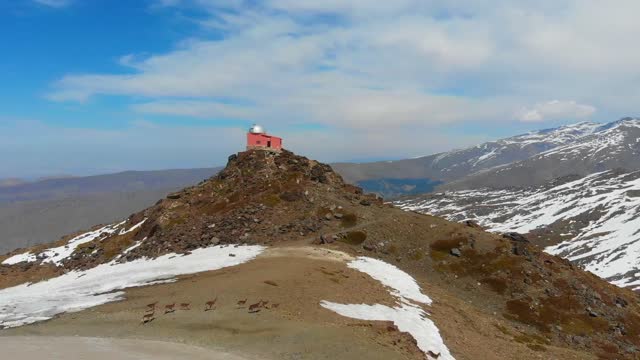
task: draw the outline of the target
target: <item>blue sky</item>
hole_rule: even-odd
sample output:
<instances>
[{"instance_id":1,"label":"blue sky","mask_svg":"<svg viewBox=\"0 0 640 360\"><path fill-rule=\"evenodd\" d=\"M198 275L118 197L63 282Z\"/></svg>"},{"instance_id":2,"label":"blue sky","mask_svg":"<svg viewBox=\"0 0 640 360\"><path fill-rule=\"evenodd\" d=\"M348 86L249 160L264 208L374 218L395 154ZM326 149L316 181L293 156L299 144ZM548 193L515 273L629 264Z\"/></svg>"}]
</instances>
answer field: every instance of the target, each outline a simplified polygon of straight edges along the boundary
<instances>
[{"instance_id":1,"label":"blue sky","mask_svg":"<svg viewBox=\"0 0 640 360\"><path fill-rule=\"evenodd\" d=\"M613 9L596 0L489 1L375 0L149 0L127 1L93 0L25 0L0 2L0 153L0 177L33 177L54 174L91 174L124 170L200 167L223 164L230 153L242 150L245 130L253 121L284 137L286 148L325 161L392 159L425 155L532 130L581 121L610 121L634 113L640 92L637 88L639 52L633 45L640 26L634 15L640 7L636 1L623 0Z\"/></svg>"}]
</instances>

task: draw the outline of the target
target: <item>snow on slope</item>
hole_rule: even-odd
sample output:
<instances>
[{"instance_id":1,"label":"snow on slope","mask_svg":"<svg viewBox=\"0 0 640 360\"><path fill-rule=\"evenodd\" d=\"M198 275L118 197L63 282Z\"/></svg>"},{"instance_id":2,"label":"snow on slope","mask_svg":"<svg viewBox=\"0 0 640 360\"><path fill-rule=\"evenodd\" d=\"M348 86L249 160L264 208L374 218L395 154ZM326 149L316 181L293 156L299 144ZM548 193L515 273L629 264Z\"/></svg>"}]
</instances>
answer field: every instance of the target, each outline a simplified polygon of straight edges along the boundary
<instances>
[{"instance_id":1,"label":"snow on slope","mask_svg":"<svg viewBox=\"0 0 640 360\"><path fill-rule=\"evenodd\" d=\"M452 171L454 167L471 166L472 171L476 171L489 166L491 167L507 163L515 160L519 160L520 155L516 155L514 152L525 150L533 155L539 152L570 144L586 136L590 135L601 126L601 124L585 122L549 129L530 132L525 134L489 142L465 149L456 150L438 155L433 162L434 164L443 163L449 161L454 161L453 164L444 169L445 172ZM464 163L459 162L464 158Z\"/></svg>"},{"instance_id":2,"label":"snow on slope","mask_svg":"<svg viewBox=\"0 0 640 360\"><path fill-rule=\"evenodd\" d=\"M640 171L626 173L607 171L564 183L552 182L544 186L521 189L493 190L487 189L459 191L430 195L410 200L399 201L395 204L403 209L433 214L455 221L474 220L491 231L500 232L512 231L525 233L551 227L561 242L554 246L547 247L544 251L566 258L583 266L587 270L619 286L640 289Z\"/></svg>"},{"instance_id":3,"label":"snow on slope","mask_svg":"<svg viewBox=\"0 0 640 360\"><path fill-rule=\"evenodd\" d=\"M629 148L632 152L634 149L625 143L627 139L627 132L631 129L640 128L640 120L636 119L624 119L619 121L597 127L590 136L585 137L578 141L574 141L545 152L539 155L539 157L550 157L555 155L559 156L564 160L574 159L577 156L583 156L591 158L595 157L602 161L613 158L618 154L628 150Z\"/></svg>"},{"instance_id":4,"label":"snow on slope","mask_svg":"<svg viewBox=\"0 0 640 360\"><path fill-rule=\"evenodd\" d=\"M369 275L391 289L390 293L397 298L399 304L395 308L379 304L370 305L364 304L342 304L326 301L320 302L322 306L343 316L370 321L392 321L400 331L407 332L415 338L418 346L429 359L454 360L440 335L438 328L427 316L424 310L415 303L429 305L433 302L429 297L423 294L419 286L411 276L394 266L379 260L366 257L360 257L348 263L349 267L360 271ZM435 357L430 354L439 355Z\"/></svg>"},{"instance_id":5,"label":"snow on slope","mask_svg":"<svg viewBox=\"0 0 640 360\"><path fill-rule=\"evenodd\" d=\"M124 295L123 289L157 283L175 281L175 276L219 269L244 263L254 258L265 249L260 246L217 246L193 250L189 255L168 254L154 259L140 259L125 263L106 263L84 271L72 271L58 277L32 284L25 284L0 290L0 329L19 326L49 319L58 314L66 312L76 312L87 308L122 299Z\"/></svg>"},{"instance_id":6,"label":"snow on slope","mask_svg":"<svg viewBox=\"0 0 640 360\"><path fill-rule=\"evenodd\" d=\"M97 239L103 239L117 232L121 236L137 229L143 225L146 220L145 219L128 229L122 227L127 221L105 226L96 230L84 233L73 238L64 245L57 247L46 249L39 253L35 254L28 252L17 254L8 258L1 263L4 265L14 265L23 262L35 262L41 260L41 263L50 263L58 266L62 265L62 262L70 257L79 246Z\"/></svg>"},{"instance_id":7,"label":"snow on slope","mask_svg":"<svg viewBox=\"0 0 640 360\"><path fill-rule=\"evenodd\" d=\"M591 132L560 145L548 148L522 159L518 159L478 171L452 180L442 187L450 190L475 189L488 187L500 188L544 185L549 180L571 175L584 176L595 173L619 168L631 171L640 170L640 119L627 118L604 125L598 126Z\"/></svg>"}]
</instances>

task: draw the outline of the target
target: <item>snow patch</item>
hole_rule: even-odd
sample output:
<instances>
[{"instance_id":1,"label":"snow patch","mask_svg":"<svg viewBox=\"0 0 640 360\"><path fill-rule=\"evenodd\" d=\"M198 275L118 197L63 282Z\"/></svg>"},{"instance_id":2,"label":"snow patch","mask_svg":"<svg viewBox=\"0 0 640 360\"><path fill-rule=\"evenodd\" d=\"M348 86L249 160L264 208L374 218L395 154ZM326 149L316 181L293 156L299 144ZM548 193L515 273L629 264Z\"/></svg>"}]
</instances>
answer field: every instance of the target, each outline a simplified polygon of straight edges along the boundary
<instances>
[{"instance_id":1,"label":"snow patch","mask_svg":"<svg viewBox=\"0 0 640 360\"><path fill-rule=\"evenodd\" d=\"M58 277L32 284L24 284L0 290L0 327L15 327L48 319L65 312L75 312L106 303L123 299L125 294L122 290L127 288L174 281L176 276L214 270L241 264L253 259L265 249L261 246L250 246L230 247L216 246L194 250L188 255L169 254L153 259L139 259L125 263L109 262L84 271L72 271Z\"/></svg>"},{"instance_id":2,"label":"snow patch","mask_svg":"<svg viewBox=\"0 0 640 360\"><path fill-rule=\"evenodd\" d=\"M4 265L14 265L23 262L35 262L36 260L36 255L28 252L24 253L23 253L15 255L6 259L1 263Z\"/></svg>"},{"instance_id":3,"label":"snow patch","mask_svg":"<svg viewBox=\"0 0 640 360\"><path fill-rule=\"evenodd\" d=\"M57 266L62 264L63 261L73 254L77 247L81 245L92 241L104 235L110 235L116 232L126 221L121 222L122 223L108 225L94 231L87 232L77 236L68 241L65 245L44 250L37 255L29 253L30 252L15 255L2 262L3 265L13 265L22 262L34 262L42 259L42 263L50 263Z\"/></svg>"},{"instance_id":4,"label":"snow patch","mask_svg":"<svg viewBox=\"0 0 640 360\"><path fill-rule=\"evenodd\" d=\"M640 283L634 275L640 273L640 196L634 194L640 194L640 171L625 173L607 171L594 174L559 185L552 183L543 186L520 189L497 190L483 189L457 191L430 197L399 201L395 204L403 209L428 213L454 221L473 220L490 231L527 233L554 224L562 224L560 236L565 237L563 242L545 249L550 254L557 255L582 265L585 269L619 286L640 289Z\"/></svg>"},{"instance_id":5,"label":"snow patch","mask_svg":"<svg viewBox=\"0 0 640 360\"><path fill-rule=\"evenodd\" d=\"M127 230L121 229L119 235L123 235L131 232L134 231L139 228L145 223L147 219L145 217L145 219L138 223L132 226L130 229Z\"/></svg>"},{"instance_id":6,"label":"snow patch","mask_svg":"<svg viewBox=\"0 0 640 360\"><path fill-rule=\"evenodd\" d=\"M423 294L415 279L405 272L394 266L379 260L365 257L360 257L348 263L348 267L364 272L391 289L390 293L399 300L400 304L396 307L391 307L379 304L372 305L362 304L342 304L326 301L321 301L320 305L343 316L362 320L375 321L392 321L400 331L409 333L416 341L418 346L429 359L450 360L454 359L444 342L437 327L427 316L426 312L418 305L413 302L429 305L433 302L429 297ZM435 358L429 354L440 355Z\"/></svg>"},{"instance_id":7,"label":"snow patch","mask_svg":"<svg viewBox=\"0 0 640 360\"><path fill-rule=\"evenodd\" d=\"M429 297L423 294L415 279L405 272L394 266L380 260L366 257L360 257L348 263L347 266L367 274L393 290L391 293L396 297L402 299L410 299L423 304L431 305L432 301Z\"/></svg>"}]
</instances>

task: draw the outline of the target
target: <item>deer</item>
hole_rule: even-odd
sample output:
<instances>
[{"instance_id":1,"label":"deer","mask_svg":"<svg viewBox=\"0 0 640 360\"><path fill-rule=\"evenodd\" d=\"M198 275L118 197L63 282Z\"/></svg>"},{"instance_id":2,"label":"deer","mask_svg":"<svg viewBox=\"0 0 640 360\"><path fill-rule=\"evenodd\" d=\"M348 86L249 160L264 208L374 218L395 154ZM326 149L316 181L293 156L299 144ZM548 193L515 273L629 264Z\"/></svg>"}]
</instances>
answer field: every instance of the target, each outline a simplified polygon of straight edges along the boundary
<instances>
[{"instance_id":1,"label":"deer","mask_svg":"<svg viewBox=\"0 0 640 360\"><path fill-rule=\"evenodd\" d=\"M180 309L183 310L190 310L190 303L181 303L180 305Z\"/></svg>"},{"instance_id":2,"label":"deer","mask_svg":"<svg viewBox=\"0 0 640 360\"><path fill-rule=\"evenodd\" d=\"M238 306L241 307L245 305L248 299L246 298L243 300L239 300L237 303Z\"/></svg>"},{"instance_id":3,"label":"deer","mask_svg":"<svg viewBox=\"0 0 640 360\"><path fill-rule=\"evenodd\" d=\"M261 305L262 302L260 300L260 302L253 304L250 305L248 311L250 313L256 313L260 311Z\"/></svg>"},{"instance_id":4,"label":"deer","mask_svg":"<svg viewBox=\"0 0 640 360\"><path fill-rule=\"evenodd\" d=\"M211 300L206 303L206 306L204 311L214 310L215 309L214 306L215 305L217 301L217 297L213 300Z\"/></svg>"},{"instance_id":5,"label":"deer","mask_svg":"<svg viewBox=\"0 0 640 360\"><path fill-rule=\"evenodd\" d=\"M165 305L165 310L164 312L165 314L174 312L175 311L175 307L176 303L171 304Z\"/></svg>"},{"instance_id":6,"label":"deer","mask_svg":"<svg viewBox=\"0 0 640 360\"><path fill-rule=\"evenodd\" d=\"M156 306L158 303L158 301L156 301L152 303L146 305L146 311L154 311Z\"/></svg>"},{"instance_id":7,"label":"deer","mask_svg":"<svg viewBox=\"0 0 640 360\"><path fill-rule=\"evenodd\" d=\"M154 320L154 312L150 312L152 313L147 313L143 315L142 320L142 324L145 324L150 322Z\"/></svg>"}]
</instances>

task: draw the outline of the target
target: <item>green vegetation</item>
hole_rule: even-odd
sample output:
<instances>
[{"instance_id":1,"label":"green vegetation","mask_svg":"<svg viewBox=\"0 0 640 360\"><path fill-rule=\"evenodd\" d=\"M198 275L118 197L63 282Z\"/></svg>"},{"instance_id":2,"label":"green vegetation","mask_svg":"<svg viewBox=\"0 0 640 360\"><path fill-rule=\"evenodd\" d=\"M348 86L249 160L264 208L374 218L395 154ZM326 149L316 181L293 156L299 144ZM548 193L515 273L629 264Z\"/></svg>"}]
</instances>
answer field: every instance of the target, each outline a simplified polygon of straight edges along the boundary
<instances>
[{"instance_id":1,"label":"green vegetation","mask_svg":"<svg viewBox=\"0 0 640 360\"><path fill-rule=\"evenodd\" d=\"M341 220L341 225L346 228L348 227L352 227L356 225L358 220L356 214L350 213L346 214L344 214Z\"/></svg>"},{"instance_id":2,"label":"green vegetation","mask_svg":"<svg viewBox=\"0 0 640 360\"><path fill-rule=\"evenodd\" d=\"M366 233L365 233L361 231L352 231L347 233L345 237L339 240L339 241L352 245L360 245L365 241L367 237Z\"/></svg>"}]
</instances>

